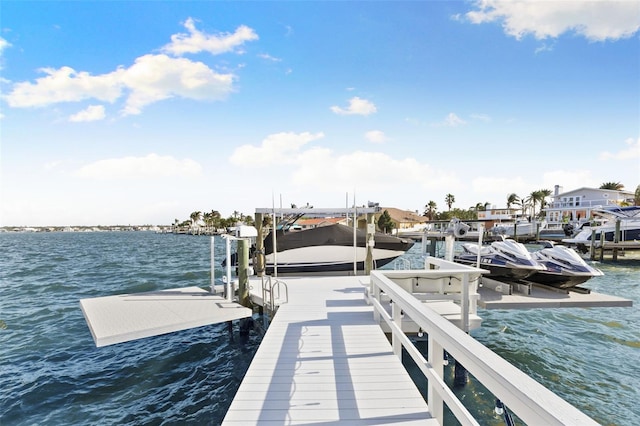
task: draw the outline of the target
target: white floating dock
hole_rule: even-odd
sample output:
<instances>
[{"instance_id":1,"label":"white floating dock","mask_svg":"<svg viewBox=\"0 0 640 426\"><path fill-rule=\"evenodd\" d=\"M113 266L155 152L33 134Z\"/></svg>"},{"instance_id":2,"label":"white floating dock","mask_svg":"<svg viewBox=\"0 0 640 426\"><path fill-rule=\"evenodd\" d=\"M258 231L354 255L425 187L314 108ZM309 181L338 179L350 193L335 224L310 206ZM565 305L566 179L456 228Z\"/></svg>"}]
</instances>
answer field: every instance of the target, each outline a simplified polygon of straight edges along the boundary
<instances>
[{"instance_id":1,"label":"white floating dock","mask_svg":"<svg viewBox=\"0 0 640 426\"><path fill-rule=\"evenodd\" d=\"M364 300L364 288L357 277L317 277L312 279L289 277L285 280L288 288L289 302L279 307L224 419L224 425L268 424L332 424L359 425L382 424L423 425L438 424L437 420L432 418L425 401L392 349L379 324L374 321L373 310Z\"/></svg>"},{"instance_id":2,"label":"white floating dock","mask_svg":"<svg viewBox=\"0 0 640 426\"><path fill-rule=\"evenodd\" d=\"M249 317L253 314L251 310L197 287L188 287L152 292L109 296L80 300L80 305L96 345L99 347L162 334Z\"/></svg>"},{"instance_id":3,"label":"white floating dock","mask_svg":"<svg viewBox=\"0 0 640 426\"><path fill-rule=\"evenodd\" d=\"M497 291L484 287L479 288L480 299L477 306L487 309L521 309L544 308L577 308L600 307L629 307L633 305L633 300L593 292L586 294L571 291L567 293L551 290L544 289L539 287L533 286L530 294L512 293L514 294L503 294Z\"/></svg>"}]
</instances>

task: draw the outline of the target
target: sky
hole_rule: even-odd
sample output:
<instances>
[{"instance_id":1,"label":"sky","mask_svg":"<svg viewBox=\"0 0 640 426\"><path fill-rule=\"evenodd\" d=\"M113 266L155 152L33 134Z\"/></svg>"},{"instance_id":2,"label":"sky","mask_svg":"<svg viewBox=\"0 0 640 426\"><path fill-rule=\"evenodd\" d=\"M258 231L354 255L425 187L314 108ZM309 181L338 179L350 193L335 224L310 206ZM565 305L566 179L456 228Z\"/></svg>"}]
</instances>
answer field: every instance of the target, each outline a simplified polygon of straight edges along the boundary
<instances>
[{"instance_id":1,"label":"sky","mask_svg":"<svg viewBox=\"0 0 640 426\"><path fill-rule=\"evenodd\" d=\"M617 181L633 192L640 182L640 1L261 1L47 1L1 0L0 15L0 226L163 225L188 219L192 212L218 210L225 218L235 211L253 216L256 208L312 205L321 209L373 203L422 213L431 200L444 212L447 193L454 196L453 208L467 209L480 203L503 208L511 192L523 198L537 190L559 186L565 191Z\"/></svg>"}]
</instances>

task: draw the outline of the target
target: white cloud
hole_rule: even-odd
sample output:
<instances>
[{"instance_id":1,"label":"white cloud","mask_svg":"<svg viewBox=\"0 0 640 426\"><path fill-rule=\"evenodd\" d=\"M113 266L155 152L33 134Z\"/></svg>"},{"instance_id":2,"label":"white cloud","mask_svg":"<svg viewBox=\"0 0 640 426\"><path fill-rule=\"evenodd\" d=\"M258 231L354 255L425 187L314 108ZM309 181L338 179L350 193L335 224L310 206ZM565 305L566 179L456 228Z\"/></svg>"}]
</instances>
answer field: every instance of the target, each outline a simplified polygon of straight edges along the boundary
<instances>
[{"instance_id":1,"label":"white cloud","mask_svg":"<svg viewBox=\"0 0 640 426\"><path fill-rule=\"evenodd\" d=\"M105 118L105 110L104 106L100 105L91 105L85 109L69 117L69 121L74 122L87 122L101 120Z\"/></svg>"},{"instance_id":2,"label":"white cloud","mask_svg":"<svg viewBox=\"0 0 640 426\"><path fill-rule=\"evenodd\" d=\"M471 114L471 116L472 119L477 120L485 122L489 122L491 121L491 117L489 115L485 114L477 113Z\"/></svg>"},{"instance_id":3,"label":"white cloud","mask_svg":"<svg viewBox=\"0 0 640 426\"><path fill-rule=\"evenodd\" d=\"M369 141L373 143L383 143L387 141L388 140L384 132L377 130L373 130L365 133L365 138Z\"/></svg>"},{"instance_id":4,"label":"white cloud","mask_svg":"<svg viewBox=\"0 0 640 426\"><path fill-rule=\"evenodd\" d=\"M0 37L0 55L3 53L4 49L11 46L11 44L4 39L5 38Z\"/></svg>"},{"instance_id":5,"label":"white cloud","mask_svg":"<svg viewBox=\"0 0 640 426\"><path fill-rule=\"evenodd\" d=\"M179 160L169 156L161 156L153 153L143 157L128 157L100 160L82 167L75 173L77 177L100 180L120 180L145 179L173 177L192 178L199 177L202 173L202 168L200 164L193 160L189 159Z\"/></svg>"},{"instance_id":6,"label":"white cloud","mask_svg":"<svg viewBox=\"0 0 640 426\"><path fill-rule=\"evenodd\" d=\"M322 132L316 133L302 132L304 133L284 132L267 136L259 146L249 145L244 145L237 147L230 158L230 162L235 165L252 166L270 166L276 164L286 164L295 163L302 147L310 142L323 138L324 134Z\"/></svg>"},{"instance_id":7,"label":"white cloud","mask_svg":"<svg viewBox=\"0 0 640 426\"><path fill-rule=\"evenodd\" d=\"M283 60L265 53L262 54L259 54L258 57L260 57L260 58L274 62L280 62Z\"/></svg>"},{"instance_id":8,"label":"white cloud","mask_svg":"<svg viewBox=\"0 0 640 426\"><path fill-rule=\"evenodd\" d=\"M396 159L384 153L359 151L338 155L325 148L316 148L302 153L298 159L297 168L292 173L292 181L296 186L310 190L316 190L339 193L351 190L356 187L360 191L370 191L378 194L387 191L393 191L409 182L418 182L422 188L436 189L444 185L451 185L455 180L452 173L435 170L428 164L419 162L413 158Z\"/></svg>"},{"instance_id":9,"label":"white cloud","mask_svg":"<svg viewBox=\"0 0 640 426\"><path fill-rule=\"evenodd\" d=\"M357 187L358 191L368 191L379 193L386 190L395 193L397 188L409 182L417 182L419 187L437 189L445 185L456 184L457 180L453 176L453 172L449 169L442 171L435 170L429 165L412 158L396 159L384 153L360 151L338 154L325 147L312 146L308 143L325 137L322 133L306 133L281 133L268 136L259 146L245 145L237 148L230 159L231 164L250 166L261 165L265 167L280 166L277 170L286 174L283 178L289 190L317 195L313 191L320 191L328 193L342 193L350 191Z\"/></svg>"},{"instance_id":10,"label":"white cloud","mask_svg":"<svg viewBox=\"0 0 640 426\"><path fill-rule=\"evenodd\" d=\"M5 49L11 46L11 44L4 39L5 38L0 37L0 57L1 57ZM3 65L1 61L0 63L0 70L4 69L3 68Z\"/></svg>"},{"instance_id":11,"label":"white cloud","mask_svg":"<svg viewBox=\"0 0 640 426\"><path fill-rule=\"evenodd\" d=\"M607 160L612 159L617 160L621 160L640 159L640 138L635 139L630 138L625 141L627 148L621 150L615 153L613 153L606 151L600 153L599 158L602 160Z\"/></svg>"},{"instance_id":12,"label":"white cloud","mask_svg":"<svg viewBox=\"0 0 640 426\"><path fill-rule=\"evenodd\" d=\"M122 95L122 86L121 77L124 70L120 69L110 73L94 76L87 72L77 72L72 68L64 66L58 69L46 68L39 70L48 75L37 79L35 83L27 82L14 83L13 90L5 97L10 107L38 107L61 102L76 102L88 99L96 99L106 102L113 102Z\"/></svg>"},{"instance_id":13,"label":"white cloud","mask_svg":"<svg viewBox=\"0 0 640 426\"><path fill-rule=\"evenodd\" d=\"M236 78L233 74L216 72L204 63L182 58L176 58L163 54L148 54L137 58L129 68L119 67L113 72L97 75L64 66L58 69L48 68L40 69L46 76L36 79L33 83L28 81L15 83L5 98L9 106L17 108L38 107L64 102L76 102L92 99L112 103L121 98L125 98L123 111L124 115L139 114L145 106L168 98L177 97L196 100L224 100L233 90L233 84ZM191 31L189 36L182 34L172 36L173 42L163 49L173 54L194 53L204 50L214 54L233 50L246 41L258 38L249 27L241 26L233 34L217 35L208 35L196 30L190 18L185 25ZM0 41L0 49L4 47Z\"/></svg>"},{"instance_id":14,"label":"white cloud","mask_svg":"<svg viewBox=\"0 0 640 426\"><path fill-rule=\"evenodd\" d=\"M376 112L377 110L376 106L371 102L367 100L358 97L354 97L349 100L349 105L346 109L336 106L329 107L332 111L337 114L344 115L368 115Z\"/></svg>"},{"instance_id":15,"label":"white cloud","mask_svg":"<svg viewBox=\"0 0 640 426\"><path fill-rule=\"evenodd\" d=\"M145 55L136 59L135 63L127 69L122 68L110 73L94 76L86 72L77 72L69 67L63 67L57 70L51 69L42 69L48 76L37 79L35 83L23 82L15 84L12 91L5 97L11 107L36 107L63 102L76 102L93 99L112 103L127 93L123 114L139 114L143 107L158 101L177 96L184 98L198 100L224 100L233 89L234 74L218 74L201 62L196 62L183 58L173 58L162 55Z\"/></svg>"},{"instance_id":16,"label":"white cloud","mask_svg":"<svg viewBox=\"0 0 640 426\"><path fill-rule=\"evenodd\" d=\"M575 170L553 170L542 173L542 185L538 185L538 188L531 188L529 192L542 188L553 190L555 185L559 185L563 187L565 191L585 187L599 187L601 183L599 183L592 177L592 171L579 169Z\"/></svg>"},{"instance_id":17,"label":"white cloud","mask_svg":"<svg viewBox=\"0 0 640 426\"><path fill-rule=\"evenodd\" d=\"M467 124L466 123L466 121L465 121L459 117L454 113L449 113L442 122L432 124L435 126L439 126L456 127Z\"/></svg>"},{"instance_id":18,"label":"white cloud","mask_svg":"<svg viewBox=\"0 0 640 426\"><path fill-rule=\"evenodd\" d=\"M222 100L231 92L234 79L233 74L218 74L201 62L194 62L184 58L171 58L165 55L146 55L137 59L135 63L122 74L122 81L131 91L124 109L124 114L139 114L144 106L158 101L176 96L189 99L200 100Z\"/></svg>"},{"instance_id":19,"label":"white cloud","mask_svg":"<svg viewBox=\"0 0 640 426\"><path fill-rule=\"evenodd\" d=\"M555 38L566 32L574 32L592 41L616 40L630 37L640 29L640 8L637 1L604 0L594 1L573 0L553 1L528 0L516 1L493 0L482 0L475 3L477 9L467 13L466 17L473 23L478 24L497 21L502 22L505 33L518 39L530 33L537 39Z\"/></svg>"},{"instance_id":20,"label":"white cloud","mask_svg":"<svg viewBox=\"0 0 640 426\"><path fill-rule=\"evenodd\" d=\"M164 46L161 51L177 56L181 56L188 53L194 54L204 51L216 55L229 52L243 53L238 48L246 42L256 40L259 38L253 29L243 25L238 27L234 33L206 34L196 29L193 18L188 18L184 25L189 34L183 33L176 34L171 36L171 43Z\"/></svg>"}]
</instances>

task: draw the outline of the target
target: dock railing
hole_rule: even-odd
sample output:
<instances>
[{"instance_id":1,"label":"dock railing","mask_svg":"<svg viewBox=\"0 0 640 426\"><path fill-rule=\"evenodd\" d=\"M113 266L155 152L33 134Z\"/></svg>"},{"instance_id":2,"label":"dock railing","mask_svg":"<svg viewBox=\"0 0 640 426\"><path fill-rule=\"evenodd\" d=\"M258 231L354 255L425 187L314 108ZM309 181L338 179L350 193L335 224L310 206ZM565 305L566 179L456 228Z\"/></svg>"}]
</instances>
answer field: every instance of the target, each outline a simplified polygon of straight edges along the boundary
<instances>
[{"instance_id":1,"label":"dock railing","mask_svg":"<svg viewBox=\"0 0 640 426\"><path fill-rule=\"evenodd\" d=\"M396 281L411 279L440 279L446 275L462 282L460 302L462 306L462 325L467 324L469 312L474 309L473 298L474 288L483 270L438 259L428 257L423 270L379 270L371 272L370 281L369 302L373 305L375 318L383 318L391 330L393 351L398 357L402 357L403 347L428 381L427 403L432 414L443 425L444 403L462 425L477 425L478 423L444 380L444 352L448 353L510 410L528 424L561 425L588 425L597 423L576 408L536 381L428 307ZM410 320L416 323L428 337L428 351L426 360L402 329L402 320ZM382 294L392 302L391 314L387 313L381 299Z\"/></svg>"}]
</instances>

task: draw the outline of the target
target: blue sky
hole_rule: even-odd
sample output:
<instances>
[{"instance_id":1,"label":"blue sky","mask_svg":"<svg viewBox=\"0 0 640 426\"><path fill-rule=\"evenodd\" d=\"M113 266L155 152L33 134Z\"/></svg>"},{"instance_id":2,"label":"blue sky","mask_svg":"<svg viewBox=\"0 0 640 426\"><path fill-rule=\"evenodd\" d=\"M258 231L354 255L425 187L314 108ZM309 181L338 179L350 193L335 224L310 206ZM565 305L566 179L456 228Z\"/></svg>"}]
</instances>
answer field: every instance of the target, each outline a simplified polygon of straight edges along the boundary
<instances>
[{"instance_id":1,"label":"blue sky","mask_svg":"<svg viewBox=\"0 0 640 426\"><path fill-rule=\"evenodd\" d=\"M303 205L338 207L375 201L381 205L419 211L431 200L446 211L445 195L454 194L456 207L465 209L486 202L502 208L511 192L523 197L538 189L597 187L606 182L619 182L632 192L640 182L640 2L634 1L461 1L317 2L21 1L3 0L0 6L1 139L0 226L28 225L167 224L188 218L190 212L218 210L226 217L235 210L252 215L256 207Z\"/></svg>"}]
</instances>

